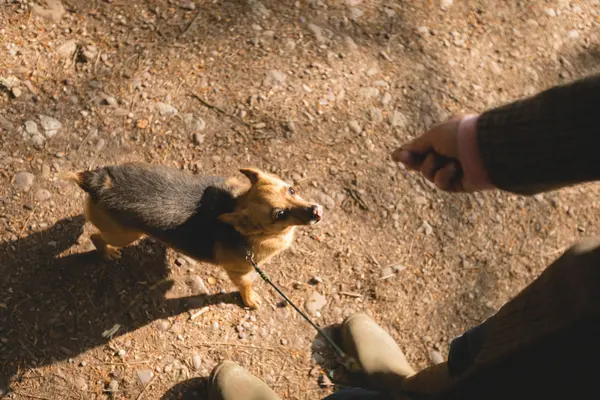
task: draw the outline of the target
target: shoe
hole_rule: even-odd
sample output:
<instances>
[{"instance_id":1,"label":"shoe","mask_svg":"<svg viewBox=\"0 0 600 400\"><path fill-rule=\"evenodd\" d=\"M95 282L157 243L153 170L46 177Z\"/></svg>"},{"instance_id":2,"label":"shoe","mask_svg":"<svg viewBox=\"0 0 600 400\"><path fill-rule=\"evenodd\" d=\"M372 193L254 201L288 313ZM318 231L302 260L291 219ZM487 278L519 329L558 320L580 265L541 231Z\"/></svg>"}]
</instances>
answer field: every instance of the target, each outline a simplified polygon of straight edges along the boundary
<instances>
[{"instance_id":1,"label":"shoe","mask_svg":"<svg viewBox=\"0 0 600 400\"><path fill-rule=\"evenodd\" d=\"M341 329L342 348L358 361L371 384L378 388L394 391L400 388L406 379L415 373L399 346L389 334L369 317L360 313L349 316L342 324Z\"/></svg>"},{"instance_id":2,"label":"shoe","mask_svg":"<svg viewBox=\"0 0 600 400\"><path fill-rule=\"evenodd\" d=\"M245 369L232 361L225 361L214 368L209 379L208 388L208 400L282 400L265 383Z\"/></svg>"}]
</instances>

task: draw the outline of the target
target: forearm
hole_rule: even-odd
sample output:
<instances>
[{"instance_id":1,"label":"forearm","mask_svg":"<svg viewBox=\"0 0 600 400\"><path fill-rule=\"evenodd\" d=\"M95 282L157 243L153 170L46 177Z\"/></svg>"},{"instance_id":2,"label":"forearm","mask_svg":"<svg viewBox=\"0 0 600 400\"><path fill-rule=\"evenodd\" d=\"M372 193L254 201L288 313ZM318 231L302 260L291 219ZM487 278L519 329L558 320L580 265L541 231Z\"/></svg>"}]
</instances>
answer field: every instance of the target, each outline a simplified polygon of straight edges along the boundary
<instances>
[{"instance_id":1,"label":"forearm","mask_svg":"<svg viewBox=\"0 0 600 400\"><path fill-rule=\"evenodd\" d=\"M476 139L479 156L492 184L501 189L520 194L531 194L564 186L600 179L600 129L596 122L600 109L600 75L565 85L552 88L533 97L512 103L485 112L478 117L476 125Z\"/></svg>"}]
</instances>

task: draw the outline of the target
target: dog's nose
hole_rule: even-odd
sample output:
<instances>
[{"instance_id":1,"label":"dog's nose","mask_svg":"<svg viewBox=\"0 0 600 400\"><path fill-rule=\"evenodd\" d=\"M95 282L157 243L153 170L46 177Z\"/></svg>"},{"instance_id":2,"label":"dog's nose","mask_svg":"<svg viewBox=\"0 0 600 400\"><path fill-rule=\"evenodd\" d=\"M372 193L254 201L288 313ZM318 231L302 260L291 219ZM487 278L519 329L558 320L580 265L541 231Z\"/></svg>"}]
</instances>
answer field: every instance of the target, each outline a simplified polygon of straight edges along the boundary
<instances>
[{"instance_id":1,"label":"dog's nose","mask_svg":"<svg viewBox=\"0 0 600 400\"><path fill-rule=\"evenodd\" d=\"M311 208L311 216L313 220L319 221L322 219L323 211L322 206L318 205L313 205Z\"/></svg>"}]
</instances>

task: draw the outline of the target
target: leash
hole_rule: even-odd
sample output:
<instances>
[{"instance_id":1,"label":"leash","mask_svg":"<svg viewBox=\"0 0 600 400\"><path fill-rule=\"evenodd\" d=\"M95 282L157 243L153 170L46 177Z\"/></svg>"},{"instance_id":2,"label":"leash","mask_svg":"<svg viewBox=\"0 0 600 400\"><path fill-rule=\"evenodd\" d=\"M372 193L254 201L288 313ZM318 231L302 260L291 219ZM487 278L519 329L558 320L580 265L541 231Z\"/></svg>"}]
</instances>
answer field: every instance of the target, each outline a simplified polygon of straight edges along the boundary
<instances>
[{"instance_id":1,"label":"leash","mask_svg":"<svg viewBox=\"0 0 600 400\"><path fill-rule=\"evenodd\" d=\"M328 343L338 356L338 362L351 372L358 372L362 370L360 364L352 357L348 355L336 344L334 340L330 337L318 326L302 311L280 290L260 268L254 259L254 255L249 248L246 248L246 258L252 265L255 270L263 280L279 293L289 305L293 307Z\"/></svg>"}]
</instances>

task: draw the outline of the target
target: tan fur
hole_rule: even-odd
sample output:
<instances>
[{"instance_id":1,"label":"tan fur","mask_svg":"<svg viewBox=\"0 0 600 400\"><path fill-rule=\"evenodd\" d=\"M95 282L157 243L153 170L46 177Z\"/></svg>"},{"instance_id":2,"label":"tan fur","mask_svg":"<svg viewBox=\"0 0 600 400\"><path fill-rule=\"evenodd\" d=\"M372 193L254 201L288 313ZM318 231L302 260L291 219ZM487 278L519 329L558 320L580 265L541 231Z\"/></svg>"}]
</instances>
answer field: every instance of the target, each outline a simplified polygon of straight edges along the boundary
<instances>
[{"instance_id":1,"label":"tan fur","mask_svg":"<svg viewBox=\"0 0 600 400\"><path fill-rule=\"evenodd\" d=\"M278 178L274 176L255 169L244 169L240 170L250 181L250 185L235 178L228 179L226 183L236 198L236 206L233 212L220 215L219 220L230 224L245 237L257 263L265 262L278 253L288 248L292 243L296 226L311 223L303 210L313 205L299 196L290 193L290 186ZM91 236L91 240L97 249L106 257L113 260L120 258L120 248L131 244L147 233L134 231L122 225L104 209L96 204L88 196L85 206L85 218L100 231ZM258 308L261 299L252 291L251 273L254 267L243 257L231 251L225 243L217 243L214 249L215 263L224 268L232 281L238 288L245 305L252 308ZM273 210L279 209L292 210L299 209L296 213L290 211L290 216L282 221L274 220ZM81 175L77 173L68 173L63 175L64 178L81 184ZM172 245L164 243L176 250L185 253ZM107 186L111 184L108 178Z\"/></svg>"}]
</instances>

